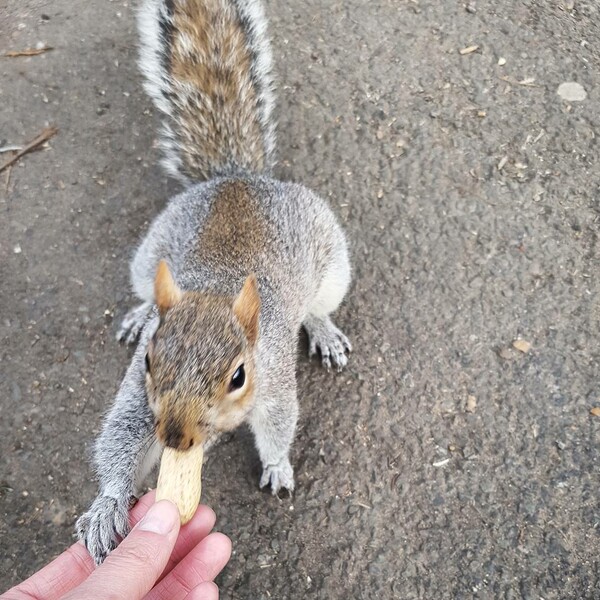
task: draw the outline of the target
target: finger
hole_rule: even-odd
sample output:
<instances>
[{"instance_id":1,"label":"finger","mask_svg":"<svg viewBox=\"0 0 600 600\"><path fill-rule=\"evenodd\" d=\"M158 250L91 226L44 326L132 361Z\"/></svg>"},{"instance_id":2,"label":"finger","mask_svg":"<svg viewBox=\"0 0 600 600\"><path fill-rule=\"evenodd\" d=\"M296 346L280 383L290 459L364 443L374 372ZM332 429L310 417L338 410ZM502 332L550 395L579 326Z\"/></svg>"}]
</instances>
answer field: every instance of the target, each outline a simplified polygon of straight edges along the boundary
<instances>
[{"instance_id":1,"label":"finger","mask_svg":"<svg viewBox=\"0 0 600 600\"><path fill-rule=\"evenodd\" d=\"M0 600L18 600L22 598L42 598L46 600L57 600L83 582L94 569L94 563L82 543L76 543L53 561L28 579L5 593ZM175 547L164 572L169 571L196 545L211 531L214 526L216 519L214 512L206 506L200 506L196 514L190 522L181 528L180 534ZM135 526L155 502L155 490L143 495L130 512L130 525Z\"/></svg>"},{"instance_id":2,"label":"finger","mask_svg":"<svg viewBox=\"0 0 600 600\"><path fill-rule=\"evenodd\" d=\"M228 537L220 533L212 533L202 541L168 574L157 585L146 598L146 600L184 600L191 590L202 583L213 580L228 562L231 554L231 542Z\"/></svg>"},{"instance_id":3,"label":"finger","mask_svg":"<svg viewBox=\"0 0 600 600\"><path fill-rule=\"evenodd\" d=\"M76 543L31 577L10 590L0 597L3 600L41 599L46 600L57 600L84 581L94 569L94 562L82 543Z\"/></svg>"},{"instance_id":4,"label":"finger","mask_svg":"<svg viewBox=\"0 0 600 600\"><path fill-rule=\"evenodd\" d=\"M185 600L219 600L219 590L216 584L212 582L205 582L196 587L191 590L189 594L185 596Z\"/></svg>"},{"instance_id":5,"label":"finger","mask_svg":"<svg viewBox=\"0 0 600 600\"><path fill-rule=\"evenodd\" d=\"M152 506L143 518L117 548L107 557L106 561L89 576L87 580L64 598L69 600L107 597L126 600L139 600L150 590L165 568L176 541L179 530L179 514L175 505L168 501L160 501Z\"/></svg>"},{"instance_id":6,"label":"finger","mask_svg":"<svg viewBox=\"0 0 600 600\"><path fill-rule=\"evenodd\" d=\"M129 519L131 527L134 527L139 521L147 512L150 508L155 502L155 497L156 493L155 490L151 490L151 491L142 496L131 509L129 515Z\"/></svg>"},{"instance_id":7,"label":"finger","mask_svg":"<svg viewBox=\"0 0 600 600\"><path fill-rule=\"evenodd\" d=\"M161 578L173 569L176 564L184 557L203 539L208 535L215 525L216 519L215 513L207 506L201 505L197 510L192 520L182 527L172 554ZM142 497L132 509L130 513L130 521L133 526L139 521L155 501L155 491L152 491Z\"/></svg>"},{"instance_id":8,"label":"finger","mask_svg":"<svg viewBox=\"0 0 600 600\"><path fill-rule=\"evenodd\" d=\"M161 578L167 574L203 540L207 537L215 525L216 519L215 513L208 506L200 506L191 521L181 527L177 541Z\"/></svg>"},{"instance_id":9,"label":"finger","mask_svg":"<svg viewBox=\"0 0 600 600\"><path fill-rule=\"evenodd\" d=\"M34 575L3 595L0 600L19 600L23 598L38 598L46 600L57 600L83 582L94 569L93 561L82 543L76 543ZM130 522L133 527L146 513L154 502L156 492L152 491L141 498L130 513ZM185 554L182 548L179 556ZM207 532L214 526L214 521ZM208 523L208 515L204 517ZM190 544L190 549L194 546Z\"/></svg>"}]
</instances>

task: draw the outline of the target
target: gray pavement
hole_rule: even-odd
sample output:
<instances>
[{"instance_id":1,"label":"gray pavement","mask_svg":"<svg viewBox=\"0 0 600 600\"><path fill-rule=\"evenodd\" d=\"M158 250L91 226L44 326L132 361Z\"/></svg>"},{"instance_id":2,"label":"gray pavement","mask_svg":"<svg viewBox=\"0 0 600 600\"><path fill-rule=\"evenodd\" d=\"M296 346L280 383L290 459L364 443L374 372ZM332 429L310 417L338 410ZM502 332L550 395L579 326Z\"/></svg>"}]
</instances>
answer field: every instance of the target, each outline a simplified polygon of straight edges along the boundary
<instances>
[{"instance_id":1,"label":"gray pavement","mask_svg":"<svg viewBox=\"0 0 600 600\"><path fill-rule=\"evenodd\" d=\"M247 430L234 433L212 452L204 471L204 500L218 512L218 528L233 537L235 554L219 581L224 599L583 599L600 598L599 417L589 412L600 405L599 223L600 167L600 5L594 0L349 0L267 1L279 84L279 177L305 183L328 199L345 226L352 248L355 283L336 320L356 347L346 372L330 375L305 358L306 340L300 338L298 372L302 411L293 456L298 488L293 498L276 499L258 490L259 462ZM25 156L0 183L0 591L30 574L71 542L74 521L97 491L88 460L90 447L132 352L113 341L117 323L134 301L128 285L128 259L150 221L179 188L159 170L154 144L157 120L137 73L134 7L129 1L4 0L0 4L0 53L46 43L55 49L35 57L0 58L0 146L31 140L49 123L60 128L46 149ZM556 92L565 81L581 84L586 99L570 102Z\"/></svg>"}]
</instances>

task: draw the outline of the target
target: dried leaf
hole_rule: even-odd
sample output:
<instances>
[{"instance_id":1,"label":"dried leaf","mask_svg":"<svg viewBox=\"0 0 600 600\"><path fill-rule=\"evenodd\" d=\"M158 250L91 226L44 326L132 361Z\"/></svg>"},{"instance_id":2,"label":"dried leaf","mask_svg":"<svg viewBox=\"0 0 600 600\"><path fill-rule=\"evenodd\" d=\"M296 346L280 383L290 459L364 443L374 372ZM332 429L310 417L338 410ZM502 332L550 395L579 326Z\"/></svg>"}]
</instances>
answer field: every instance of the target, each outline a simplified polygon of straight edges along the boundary
<instances>
[{"instance_id":1,"label":"dried leaf","mask_svg":"<svg viewBox=\"0 0 600 600\"><path fill-rule=\"evenodd\" d=\"M17 51L12 51L8 52L3 56L13 58L13 57L30 56L34 56L42 54L53 49L52 47L48 46L44 46L40 48L28 48L23 50Z\"/></svg>"},{"instance_id":2,"label":"dried leaf","mask_svg":"<svg viewBox=\"0 0 600 600\"><path fill-rule=\"evenodd\" d=\"M513 341L513 347L523 353L528 353L531 348L531 343L525 340L520 339L516 339L518 340Z\"/></svg>"},{"instance_id":3,"label":"dried leaf","mask_svg":"<svg viewBox=\"0 0 600 600\"><path fill-rule=\"evenodd\" d=\"M595 407L590 410L590 414L594 416L599 416L600 418L600 407Z\"/></svg>"}]
</instances>

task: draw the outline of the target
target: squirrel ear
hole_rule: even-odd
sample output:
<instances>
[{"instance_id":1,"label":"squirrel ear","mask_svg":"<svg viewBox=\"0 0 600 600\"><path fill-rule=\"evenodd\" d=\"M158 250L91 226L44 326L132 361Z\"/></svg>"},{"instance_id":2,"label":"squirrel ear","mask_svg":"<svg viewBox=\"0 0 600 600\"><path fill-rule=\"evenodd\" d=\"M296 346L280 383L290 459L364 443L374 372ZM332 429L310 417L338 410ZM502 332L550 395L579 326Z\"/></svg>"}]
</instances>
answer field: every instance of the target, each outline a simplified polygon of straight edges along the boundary
<instances>
[{"instance_id":1,"label":"squirrel ear","mask_svg":"<svg viewBox=\"0 0 600 600\"><path fill-rule=\"evenodd\" d=\"M257 281L255 275L251 274L246 279L241 291L236 298L233 305L233 311L240 322L250 343L254 345L258 338L259 328L260 300Z\"/></svg>"},{"instance_id":2,"label":"squirrel ear","mask_svg":"<svg viewBox=\"0 0 600 600\"><path fill-rule=\"evenodd\" d=\"M161 260L158 265L154 283L154 291L155 301L158 307L161 317L173 306L181 300L183 293L177 285L173 278L168 266L165 260Z\"/></svg>"}]
</instances>

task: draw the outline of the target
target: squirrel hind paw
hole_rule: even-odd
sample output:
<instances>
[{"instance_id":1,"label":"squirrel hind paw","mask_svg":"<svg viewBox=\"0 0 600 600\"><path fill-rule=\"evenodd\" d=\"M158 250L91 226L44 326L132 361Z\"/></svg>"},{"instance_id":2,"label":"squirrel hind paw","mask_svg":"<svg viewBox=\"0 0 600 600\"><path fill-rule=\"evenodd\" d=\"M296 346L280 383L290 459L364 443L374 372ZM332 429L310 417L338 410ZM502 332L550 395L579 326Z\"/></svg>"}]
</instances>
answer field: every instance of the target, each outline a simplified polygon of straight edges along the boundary
<instances>
[{"instance_id":1,"label":"squirrel hind paw","mask_svg":"<svg viewBox=\"0 0 600 600\"><path fill-rule=\"evenodd\" d=\"M77 535L85 544L96 565L101 564L109 553L116 548L118 544L129 532L128 509L128 502L123 503L113 498L107 497L98 497L88 511L77 520L76 525Z\"/></svg>"},{"instance_id":2,"label":"squirrel hind paw","mask_svg":"<svg viewBox=\"0 0 600 600\"><path fill-rule=\"evenodd\" d=\"M293 469L287 457L275 465L268 465L264 467L259 486L262 489L270 485L272 495L277 496L281 489L287 489L290 495L293 491L295 486L294 480Z\"/></svg>"},{"instance_id":3,"label":"squirrel hind paw","mask_svg":"<svg viewBox=\"0 0 600 600\"><path fill-rule=\"evenodd\" d=\"M309 339L309 357L313 357L319 352L321 356L322 364L327 370L331 370L332 364L339 372L348 364L348 358L346 353L352 351L352 346L349 340L333 323L328 317L324 319L318 319L310 316L304 323Z\"/></svg>"},{"instance_id":4,"label":"squirrel hind paw","mask_svg":"<svg viewBox=\"0 0 600 600\"><path fill-rule=\"evenodd\" d=\"M148 301L128 311L121 323L121 325L116 335L117 341L130 345L136 341L141 331L147 322L152 306Z\"/></svg>"}]
</instances>

